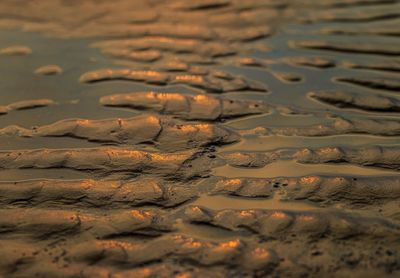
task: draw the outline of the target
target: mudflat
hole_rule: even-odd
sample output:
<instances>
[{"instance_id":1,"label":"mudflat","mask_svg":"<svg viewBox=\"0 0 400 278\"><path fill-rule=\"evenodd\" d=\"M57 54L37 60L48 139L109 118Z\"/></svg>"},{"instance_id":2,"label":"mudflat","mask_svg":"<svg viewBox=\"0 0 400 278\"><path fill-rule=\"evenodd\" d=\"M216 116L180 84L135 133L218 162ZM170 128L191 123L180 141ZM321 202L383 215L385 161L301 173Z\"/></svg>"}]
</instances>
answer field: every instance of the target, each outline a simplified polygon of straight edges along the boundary
<instances>
[{"instance_id":1,"label":"mudflat","mask_svg":"<svg viewBox=\"0 0 400 278\"><path fill-rule=\"evenodd\" d=\"M378 277L399 277L400 270L400 1L396 0L116 0L112 1L38 0L21 1L1 0L0 10L0 277Z\"/></svg>"}]
</instances>

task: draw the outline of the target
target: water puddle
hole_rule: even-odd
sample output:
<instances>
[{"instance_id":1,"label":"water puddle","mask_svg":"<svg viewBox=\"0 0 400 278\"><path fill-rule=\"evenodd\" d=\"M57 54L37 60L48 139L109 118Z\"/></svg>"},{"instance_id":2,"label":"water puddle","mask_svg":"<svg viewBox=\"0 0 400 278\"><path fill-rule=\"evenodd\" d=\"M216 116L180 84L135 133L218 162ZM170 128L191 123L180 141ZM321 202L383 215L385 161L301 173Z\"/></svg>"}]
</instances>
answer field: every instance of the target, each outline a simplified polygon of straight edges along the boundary
<instances>
[{"instance_id":1,"label":"water puddle","mask_svg":"<svg viewBox=\"0 0 400 278\"><path fill-rule=\"evenodd\" d=\"M233 197L201 195L198 199L194 201L191 205L203 206L215 210L233 209L240 210L256 209L279 210L294 210L305 211L318 209L318 207L305 202L301 202L283 201L279 200L279 195L275 194L274 198L264 199L253 199Z\"/></svg>"},{"instance_id":2,"label":"water puddle","mask_svg":"<svg viewBox=\"0 0 400 278\"><path fill-rule=\"evenodd\" d=\"M213 169L214 174L218 176L222 176L230 178L247 177L264 178L287 177L292 177L312 175L336 175L341 176L345 175L364 176L379 176L398 175L399 173L395 171L378 169L344 164L321 164L317 165L309 164L301 164L294 161L278 161L261 168L238 168L227 165Z\"/></svg>"},{"instance_id":3,"label":"water puddle","mask_svg":"<svg viewBox=\"0 0 400 278\"><path fill-rule=\"evenodd\" d=\"M36 179L90 179L91 177L90 173L84 172L75 171L67 169L7 169L5 170L0 170L0 181L16 181Z\"/></svg>"},{"instance_id":4,"label":"water puddle","mask_svg":"<svg viewBox=\"0 0 400 278\"><path fill-rule=\"evenodd\" d=\"M383 145L398 144L400 140L400 137L387 137L351 135L341 135L339 136L317 137L284 136L270 136L245 138L237 144L228 145L221 148L221 151L227 152L236 151L267 151L276 149L291 148L307 148L311 147L316 148L332 146L354 146L373 145L378 144Z\"/></svg>"},{"instance_id":5,"label":"water puddle","mask_svg":"<svg viewBox=\"0 0 400 278\"><path fill-rule=\"evenodd\" d=\"M236 239L243 233L228 231L228 230L212 226L213 225L197 224L192 224L184 222L179 218L175 226L177 229L179 234L183 234L199 239L215 241L220 241L230 239Z\"/></svg>"}]
</instances>

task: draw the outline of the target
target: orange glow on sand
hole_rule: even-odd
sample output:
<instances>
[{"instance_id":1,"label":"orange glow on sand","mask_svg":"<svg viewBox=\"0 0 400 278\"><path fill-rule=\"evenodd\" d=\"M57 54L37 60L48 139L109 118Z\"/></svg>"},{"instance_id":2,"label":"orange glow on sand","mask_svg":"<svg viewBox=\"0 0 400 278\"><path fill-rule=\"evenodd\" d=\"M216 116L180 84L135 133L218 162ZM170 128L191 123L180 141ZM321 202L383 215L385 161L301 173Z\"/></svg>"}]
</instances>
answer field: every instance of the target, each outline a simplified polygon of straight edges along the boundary
<instances>
[{"instance_id":1,"label":"orange glow on sand","mask_svg":"<svg viewBox=\"0 0 400 278\"><path fill-rule=\"evenodd\" d=\"M282 212L275 212L271 214L271 217L281 219L288 217L286 216L288 215Z\"/></svg>"},{"instance_id":2,"label":"orange glow on sand","mask_svg":"<svg viewBox=\"0 0 400 278\"><path fill-rule=\"evenodd\" d=\"M310 176L308 177L302 177L300 180L301 183L311 184L316 182L320 180L318 177Z\"/></svg>"}]
</instances>

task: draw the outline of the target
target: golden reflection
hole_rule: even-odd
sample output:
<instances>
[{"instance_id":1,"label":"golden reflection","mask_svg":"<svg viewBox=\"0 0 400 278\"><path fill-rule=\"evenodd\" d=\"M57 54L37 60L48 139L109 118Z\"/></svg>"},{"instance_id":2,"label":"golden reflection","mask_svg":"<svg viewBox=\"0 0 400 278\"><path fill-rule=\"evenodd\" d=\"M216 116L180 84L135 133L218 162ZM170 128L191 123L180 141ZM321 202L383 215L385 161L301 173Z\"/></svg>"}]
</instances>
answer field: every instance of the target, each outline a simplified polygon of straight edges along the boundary
<instances>
[{"instance_id":1,"label":"golden reflection","mask_svg":"<svg viewBox=\"0 0 400 278\"><path fill-rule=\"evenodd\" d=\"M224 243L220 243L218 246L218 248L225 249L231 249L239 247L241 243L240 244L240 240L236 239L237 240L232 240Z\"/></svg>"},{"instance_id":2,"label":"golden reflection","mask_svg":"<svg viewBox=\"0 0 400 278\"><path fill-rule=\"evenodd\" d=\"M152 274L152 270L149 268L144 268L140 269L140 275L144 276L148 276ZM123 278L122 276L121 278Z\"/></svg>"},{"instance_id":3,"label":"golden reflection","mask_svg":"<svg viewBox=\"0 0 400 278\"><path fill-rule=\"evenodd\" d=\"M141 75L150 76L159 76L162 75L158 72L154 71L132 71L131 74Z\"/></svg>"},{"instance_id":4,"label":"golden reflection","mask_svg":"<svg viewBox=\"0 0 400 278\"><path fill-rule=\"evenodd\" d=\"M229 186L239 185L243 182L239 179L232 179L225 181L220 181Z\"/></svg>"},{"instance_id":5,"label":"golden reflection","mask_svg":"<svg viewBox=\"0 0 400 278\"><path fill-rule=\"evenodd\" d=\"M96 246L103 249L111 249L122 248L126 250L133 250L138 249L139 246L135 244L121 241L111 240L104 240L102 241L96 241Z\"/></svg>"},{"instance_id":6,"label":"golden reflection","mask_svg":"<svg viewBox=\"0 0 400 278\"><path fill-rule=\"evenodd\" d=\"M196 95L198 96L195 96L192 98L196 101L200 101L199 102L212 99L212 98L205 95Z\"/></svg>"},{"instance_id":7,"label":"golden reflection","mask_svg":"<svg viewBox=\"0 0 400 278\"><path fill-rule=\"evenodd\" d=\"M192 98L195 103L196 101L196 104L203 105L207 105L218 106L220 105L220 101L218 99L204 95L197 95Z\"/></svg>"},{"instance_id":8,"label":"golden reflection","mask_svg":"<svg viewBox=\"0 0 400 278\"><path fill-rule=\"evenodd\" d=\"M135 210L131 210L130 213L131 217L132 215L133 217L143 221L146 220L147 220L153 216L150 212L146 211Z\"/></svg>"},{"instance_id":9,"label":"golden reflection","mask_svg":"<svg viewBox=\"0 0 400 278\"><path fill-rule=\"evenodd\" d=\"M193 100L197 102L199 102L203 104L211 104L218 103L220 102L216 99L215 98L204 95L197 95L193 97Z\"/></svg>"},{"instance_id":10,"label":"golden reflection","mask_svg":"<svg viewBox=\"0 0 400 278\"><path fill-rule=\"evenodd\" d=\"M190 239L184 242L183 246L187 248L193 249L197 249L203 247L203 244L201 242L197 241L192 238L190 238Z\"/></svg>"},{"instance_id":11,"label":"golden reflection","mask_svg":"<svg viewBox=\"0 0 400 278\"><path fill-rule=\"evenodd\" d=\"M83 125L84 127L84 125L88 125L92 122L90 120L86 119L79 119L75 121L77 122L76 123L79 125Z\"/></svg>"},{"instance_id":12,"label":"golden reflection","mask_svg":"<svg viewBox=\"0 0 400 278\"><path fill-rule=\"evenodd\" d=\"M150 156L153 161L162 162L178 162L187 158L190 156L190 153L176 154L162 154L152 153Z\"/></svg>"},{"instance_id":13,"label":"golden reflection","mask_svg":"<svg viewBox=\"0 0 400 278\"><path fill-rule=\"evenodd\" d=\"M184 133L190 133L197 132L198 130L198 128L196 128L196 125L177 125L176 128L177 129L183 132Z\"/></svg>"},{"instance_id":14,"label":"golden reflection","mask_svg":"<svg viewBox=\"0 0 400 278\"><path fill-rule=\"evenodd\" d=\"M139 160L145 158L146 155L142 152L141 151L129 150L106 150L107 155L111 156L109 157L116 156L127 156L136 160Z\"/></svg>"},{"instance_id":15,"label":"golden reflection","mask_svg":"<svg viewBox=\"0 0 400 278\"><path fill-rule=\"evenodd\" d=\"M256 60L253 58L247 57L243 57L245 58L241 58L239 61L240 63L247 64L251 64L255 62Z\"/></svg>"},{"instance_id":16,"label":"golden reflection","mask_svg":"<svg viewBox=\"0 0 400 278\"><path fill-rule=\"evenodd\" d=\"M185 133L191 133L198 132L209 133L211 132L213 128L211 125L207 124L188 124L186 125L177 125L176 128Z\"/></svg>"},{"instance_id":17,"label":"golden reflection","mask_svg":"<svg viewBox=\"0 0 400 278\"><path fill-rule=\"evenodd\" d=\"M269 253L266 249L258 247L252 251L251 254L259 259L266 259L270 257L271 256L270 251Z\"/></svg>"},{"instance_id":18,"label":"golden reflection","mask_svg":"<svg viewBox=\"0 0 400 278\"><path fill-rule=\"evenodd\" d=\"M319 153L324 154L329 154L327 155L335 153L340 152L340 149L336 147L324 147L326 148L322 148L318 150Z\"/></svg>"},{"instance_id":19,"label":"golden reflection","mask_svg":"<svg viewBox=\"0 0 400 278\"><path fill-rule=\"evenodd\" d=\"M176 274L175 278L188 278L193 276L189 273L182 273L177 275Z\"/></svg>"},{"instance_id":20,"label":"golden reflection","mask_svg":"<svg viewBox=\"0 0 400 278\"><path fill-rule=\"evenodd\" d=\"M273 218L282 219L288 217L288 215L282 212L275 212L271 214L272 219Z\"/></svg>"},{"instance_id":21,"label":"golden reflection","mask_svg":"<svg viewBox=\"0 0 400 278\"><path fill-rule=\"evenodd\" d=\"M315 217L313 216L305 215L301 215L303 216L299 216L298 219L299 221L303 221L308 222L315 220Z\"/></svg>"},{"instance_id":22,"label":"golden reflection","mask_svg":"<svg viewBox=\"0 0 400 278\"><path fill-rule=\"evenodd\" d=\"M198 206L193 206L189 208L191 209L190 210L194 213L201 213L202 214L203 213L202 209Z\"/></svg>"},{"instance_id":23,"label":"golden reflection","mask_svg":"<svg viewBox=\"0 0 400 278\"><path fill-rule=\"evenodd\" d=\"M204 80L205 79L201 76L193 75L179 75L174 78L178 81L190 81L198 83L202 83Z\"/></svg>"},{"instance_id":24,"label":"golden reflection","mask_svg":"<svg viewBox=\"0 0 400 278\"><path fill-rule=\"evenodd\" d=\"M184 44L192 46L193 45L195 45L199 42L195 40L185 39L179 39L167 37L151 37L147 39L150 40L152 40L156 42L172 44L176 45L177 44L181 45Z\"/></svg>"},{"instance_id":25,"label":"golden reflection","mask_svg":"<svg viewBox=\"0 0 400 278\"><path fill-rule=\"evenodd\" d=\"M319 181L320 179L318 177L312 176L308 176L310 177L302 177L300 180L301 183L309 184L313 184Z\"/></svg>"},{"instance_id":26,"label":"golden reflection","mask_svg":"<svg viewBox=\"0 0 400 278\"><path fill-rule=\"evenodd\" d=\"M153 96L158 99L165 100L170 100L185 101L185 99L186 99L184 95L176 93L154 93L153 91Z\"/></svg>"},{"instance_id":27,"label":"golden reflection","mask_svg":"<svg viewBox=\"0 0 400 278\"><path fill-rule=\"evenodd\" d=\"M155 116L148 116L146 119L147 122L151 124L159 124L159 118Z\"/></svg>"},{"instance_id":28,"label":"golden reflection","mask_svg":"<svg viewBox=\"0 0 400 278\"><path fill-rule=\"evenodd\" d=\"M128 69L119 69L121 70L113 71L117 74L124 75L128 75L131 71Z\"/></svg>"},{"instance_id":29,"label":"golden reflection","mask_svg":"<svg viewBox=\"0 0 400 278\"><path fill-rule=\"evenodd\" d=\"M250 210L243 210L239 212L240 216L247 217L252 217L254 215L254 211Z\"/></svg>"},{"instance_id":30,"label":"golden reflection","mask_svg":"<svg viewBox=\"0 0 400 278\"><path fill-rule=\"evenodd\" d=\"M182 236L183 235L176 234L172 236L172 239L175 241L182 241L186 239Z\"/></svg>"}]
</instances>

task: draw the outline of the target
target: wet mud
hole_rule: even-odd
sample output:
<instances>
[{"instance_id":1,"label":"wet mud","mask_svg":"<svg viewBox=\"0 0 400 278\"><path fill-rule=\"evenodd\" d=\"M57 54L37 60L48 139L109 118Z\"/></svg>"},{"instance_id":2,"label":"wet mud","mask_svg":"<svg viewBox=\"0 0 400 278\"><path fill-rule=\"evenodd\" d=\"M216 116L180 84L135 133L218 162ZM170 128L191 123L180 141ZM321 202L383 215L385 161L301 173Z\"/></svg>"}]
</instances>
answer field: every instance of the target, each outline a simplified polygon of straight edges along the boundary
<instances>
[{"instance_id":1,"label":"wet mud","mask_svg":"<svg viewBox=\"0 0 400 278\"><path fill-rule=\"evenodd\" d=\"M0 7L0 277L382 277L400 276L400 66L399 18L400 4L399 0L283 0L200 0L86 1L42 0L20 1L2 0Z\"/></svg>"}]
</instances>

